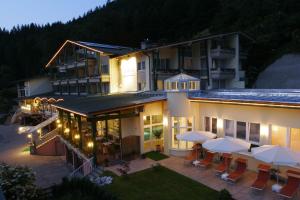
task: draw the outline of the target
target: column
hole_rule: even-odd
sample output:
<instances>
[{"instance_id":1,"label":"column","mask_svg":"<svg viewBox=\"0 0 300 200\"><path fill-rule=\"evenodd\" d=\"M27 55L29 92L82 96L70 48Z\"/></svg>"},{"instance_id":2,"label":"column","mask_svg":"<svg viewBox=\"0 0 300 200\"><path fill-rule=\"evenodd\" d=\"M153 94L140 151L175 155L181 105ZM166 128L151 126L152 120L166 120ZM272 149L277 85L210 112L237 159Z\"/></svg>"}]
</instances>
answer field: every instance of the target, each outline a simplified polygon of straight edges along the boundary
<instances>
[{"instance_id":1,"label":"column","mask_svg":"<svg viewBox=\"0 0 300 200\"><path fill-rule=\"evenodd\" d=\"M97 133L96 126L96 119L92 119L91 124L92 122L92 136L93 146L93 150L94 164L97 165L97 150L96 137Z\"/></svg>"},{"instance_id":2,"label":"column","mask_svg":"<svg viewBox=\"0 0 300 200\"><path fill-rule=\"evenodd\" d=\"M123 160L123 148L122 150L123 146L122 143L122 138L121 123L121 118L120 117L118 118L119 124L119 133L120 147L120 159ZM119 114L120 116L120 113Z\"/></svg>"},{"instance_id":3,"label":"column","mask_svg":"<svg viewBox=\"0 0 300 200\"><path fill-rule=\"evenodd\" d=\"M80 135L79 144L79 149L81 149L82 151L83 143L83 136L82 131L81 116L79 115L77 116L78 130L78 134Z\"/></svg>"},{"instance_id":4,"label":"column","mask_svg":"<svg viewBox=\"0 0 300 200\"><path fill-rule=\"evenodd\" d=\"M70 143L72 141L72 137L71 124L71 117L69 111L67 114L68 123L68 127L66 128L69 128L70 132L69 130L69 134L68 136Z\"/></svg>"}]
</instances>

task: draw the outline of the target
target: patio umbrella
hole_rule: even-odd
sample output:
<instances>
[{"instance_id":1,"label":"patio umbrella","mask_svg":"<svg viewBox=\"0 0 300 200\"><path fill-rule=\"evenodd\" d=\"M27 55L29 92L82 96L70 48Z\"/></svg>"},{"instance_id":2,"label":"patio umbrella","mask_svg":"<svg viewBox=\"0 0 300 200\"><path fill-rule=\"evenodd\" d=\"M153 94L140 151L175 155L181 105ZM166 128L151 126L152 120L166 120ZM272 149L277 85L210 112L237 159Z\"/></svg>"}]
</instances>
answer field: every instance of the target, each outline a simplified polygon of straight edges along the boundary
<instances>
[{"instance_id":1,"label":"patio umbrella","mask_svg":"<svg viewBox=\"0 0 300 200\"><path fill-rule=\"evenodd\" d=\"M223 138L218 138L214 140L209 140L203 143L203 147L208 150L213 152L226 153L230 153L243 151L247 151L250 147L251 144L243 140L239 139L238 139L227 137Z\"/></svg>"},{"instance_id":2,"label":"patio umbrella","mask_svg":"<svg viewBox=\"0 0 300 200\"><path fill-rule=\"evenodd\" d=\"M187 131L189 132L184 132L186 133L176 135L176 138L179 140L187 141L192 142L198 142L202 143L208 140L213 139L216 137L216 134L210 133L212 132L200 131Z\"/></svg>"},{"instance_id":3,"label":"patio umbrella","mask_svg":"<svg viewBox=\"0 0 300 200\"><path fill-rule=\"evenodd\" d=\"M279 166L295 166L300 165L300 153L298 152L293 151L290 149L286 147L282 147L277 145L262 145L264 146L253 148L252 149L252 153L253 157L264 162L269 163L275 165L279 168ZM278 181L278 173L277 175L277 183Z\"/></svg>"},{"instance_id":4,"label":"patio umbrella","mask_svg":"<svg viewBox=\"0 0 300 200\"><path fill-rule=\"evenodd\" d=\"M187 131L189 132L184 132L186 133L176 135L176 138L179 140L191 142L197 142L202 143L208 140L214 139L216 136L216 135L210 132L202 131ZM197 158L198 160L198 147L196 150Z\"/></svg>"}]
</instances>

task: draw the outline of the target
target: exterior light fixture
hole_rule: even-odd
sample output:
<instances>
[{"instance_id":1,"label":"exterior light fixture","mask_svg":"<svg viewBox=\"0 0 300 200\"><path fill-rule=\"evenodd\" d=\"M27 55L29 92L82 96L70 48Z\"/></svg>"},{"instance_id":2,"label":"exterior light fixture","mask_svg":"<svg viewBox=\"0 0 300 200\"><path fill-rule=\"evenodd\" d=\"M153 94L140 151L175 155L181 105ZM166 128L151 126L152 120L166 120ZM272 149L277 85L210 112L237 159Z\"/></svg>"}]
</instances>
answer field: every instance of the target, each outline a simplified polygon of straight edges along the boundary
<instances>
[{"instance_id":1,"label":"exterior light fixture","mask_svg":"<svg viewBox=\"0 0 300 200\"><path fill-rule=\"evenodd\" d=\"M70 113L70 116L73 117L74 117L74 113Z\"/></svg>"},{"instance_id":2,"label":"exterior light fixture","mask_svg":"<svg viewBox=\"0 0 300 200\"><path fill-rule=\"evenodd\" d=\"M60 119L57 119L56 122L58 124L60 124Z\"/></svg>"},{"instance_id":3,"label":"exterior light fixture","mask_svg":"<svg viewBox=\"0 0 300 200\"><path fill-rule=\"evenodd\" d=\"M80 135L79 134L75 134L74 137L76 140L80 139Z\"/></svg>"},{"instance_id":4,"label":"exterior light fixture","mask_svg":"<svg viewBox=\"0 0 300 200\"><path fill-rule=\"evenodd\" d=\"M69 133L70 131L70 129L69 128L65 128L64 133Z\"/></svg>"},{"instance_id":5,"label":"exterior light fixture","mask_svg":"<svg viewBox=\"0 0 300 200\"><path fill-rule=\"evenodd\" d=\"M41 129L39 129L38 128L37 133L41 134Z\"/></svg>"},{"instance_id":6,"label":"exterior light fixture","mask_svg":"<svg viewBox=\"0 0 300 200\"><path fill-rule=\"evenodd\" d=\"M27 138L31 139L32 138L32 134L28 134L27 137Z\"/></svg>"},{"instance_id":7,"label":"exterior light fixture","mask_svg":"<svg viewBox=\"0 0 300 200\"><path fill-rule=\"evenodd\" d=\"M93 148L94 144L91 140L90 142L87 143L87 145L89 148Z\"/></svg>"},{"instance_id":8,"label":"exterior light fixture","mask_svg":"<svg viewBox=\"0 0 300 200\"><path fill-rule=\"evenodd\" d=\"M58 128L61 128L62 126L62 124L58 124Z\"/></svg>"}]
</instances>

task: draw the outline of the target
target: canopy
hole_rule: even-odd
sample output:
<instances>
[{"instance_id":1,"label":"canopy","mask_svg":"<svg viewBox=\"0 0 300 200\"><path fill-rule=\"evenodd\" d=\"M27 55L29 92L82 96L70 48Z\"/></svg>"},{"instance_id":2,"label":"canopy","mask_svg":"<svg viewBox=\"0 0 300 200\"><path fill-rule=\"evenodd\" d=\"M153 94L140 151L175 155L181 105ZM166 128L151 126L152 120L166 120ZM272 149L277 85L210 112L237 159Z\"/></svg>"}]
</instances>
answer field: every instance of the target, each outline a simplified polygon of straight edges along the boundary
<instances>
[{"instance_id":1,"label":"canopy","mask_svg":"<svg viewBox=\"0 0 300 200\"><path fill-rule=\"evenodd\" d=\"M253 148L252 149L252 155L257 159L263 161L267 163L271 163L275 165L289 166L293 166L300 165L300 152L295 152L288 148L279 146L277 145L262 145L264 146Z\"/></svg>"},{"instance_id":2,"label":"canopy","mask_svg":"<svg viewBox=\"0 0 300 200\"><path fill-rule=\"evenodd\" d=\"M213 152L226 153L230 153L243 151L247 151L250 147L251 144L243 140L239 139L238 139L227 137L223 138L218 138L214 140L209 140L203 143L203 147L208 150Z\"/></svg>"},{"instance_id":3,"label":"canopy","mask_svg":"<svg viewBox=\"0 0 300 200\"><path fill-rule=\"evenodd\" d=\"M202 143L208 140L216 138L216 134L210 132L202 131L187 131L189 132L184 132L186 133L176 135L176 138L179 140L187 141L192 142L198 142Z\"/></svg>"}]
</instances>

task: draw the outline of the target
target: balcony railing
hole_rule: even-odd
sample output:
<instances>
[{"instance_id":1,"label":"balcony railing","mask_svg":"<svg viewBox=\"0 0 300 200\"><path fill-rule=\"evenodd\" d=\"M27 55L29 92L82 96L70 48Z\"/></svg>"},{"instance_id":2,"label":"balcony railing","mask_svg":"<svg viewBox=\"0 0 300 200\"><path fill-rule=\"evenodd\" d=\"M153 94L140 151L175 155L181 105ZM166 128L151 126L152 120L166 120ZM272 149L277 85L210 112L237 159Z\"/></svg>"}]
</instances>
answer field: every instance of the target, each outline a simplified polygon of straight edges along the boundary
<instances>
[{"instance_id":1,"label":"balcony railing","mask_svg":"<svg viewBox=\"0 0 300 200\"><path fill-rule=\"evenodd\" d=\"M211 69L211 75L212 79L233 79L235 76L235 69L227 68L215 68Z\"/></svg>"},{"instance_id":2,"label":"balcony railing","mask_svg":"<svg viewBox=\"0 0 300 200\"><path fill-rule=\"evenodd\" d=\"M234 57L235 53L235 49L233 48L225 48L227 49L219 47L218 48L212 49L211 50L211 56L212 58L221 59L225 59Z\"/></svg>"}]
</instances>

